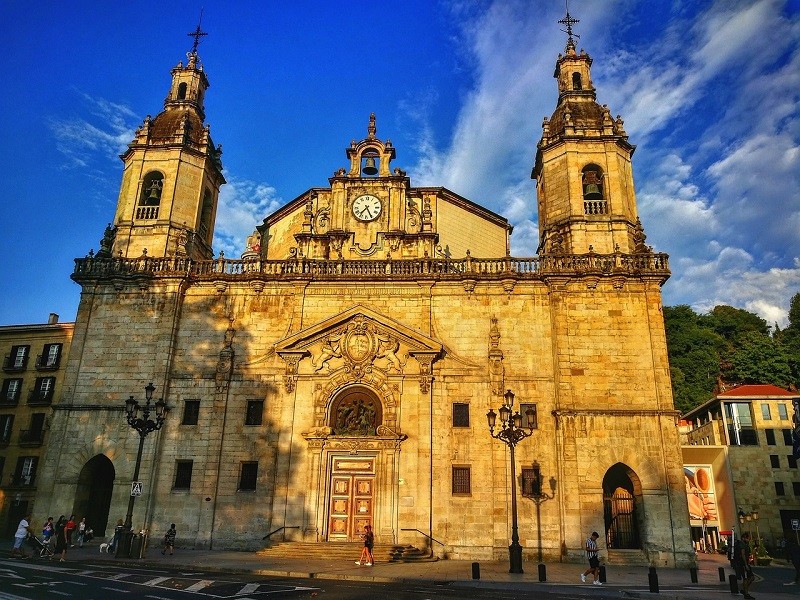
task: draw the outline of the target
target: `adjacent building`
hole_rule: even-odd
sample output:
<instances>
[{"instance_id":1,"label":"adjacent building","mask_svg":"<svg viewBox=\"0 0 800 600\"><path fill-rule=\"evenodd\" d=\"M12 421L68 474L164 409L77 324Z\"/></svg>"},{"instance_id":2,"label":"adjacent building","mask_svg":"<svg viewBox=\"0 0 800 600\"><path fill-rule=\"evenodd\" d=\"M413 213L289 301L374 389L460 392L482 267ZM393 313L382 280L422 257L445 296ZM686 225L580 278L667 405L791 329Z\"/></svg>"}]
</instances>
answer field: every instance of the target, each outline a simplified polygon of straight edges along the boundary
<instances>
[{"instance_id":1,"label":"adjacent building","mask_svg":"<svg viewBox=\"0 0 800 600\"><path fill-rule=\"evenodd\" d=\"M540 547L546 560L582 559L587 532L602 531L608 558L663 565L687 565L692 560L678 425L671 392L660 288L670 275L667 256L648 247L636 207L631 159L634 149L620 119L596 101L589 55L576 49L572 36L555 62L556 107L531 148L540 230L538 256L513 258L509 253L512 228L505 218L446 188L414 186L405 171L393 164L399 149L379 136L376 115L365 118L367 136L346 146L343 165L330 176L328 187L311 188L258 223L240 259L215 256L211 246L222 176L221 149L211 141L203 101L210 82L195 49L175 67L162 113L145 120L126 151L117 211L97 254L78 259L72 277L82 290L62 398L55 411L36 504L36 514L71 512L87 515L97 532L126 514L139 439L124 420L124 402L151 381L170 408L164 427L146 438L133 524L158 533L175 521L184 544L202 548L258 548L265 533L284 528L284 536L320 545L355 540L365 524L372 524L379 542L432 546L438 555L478 560L508 556L512 478L520 482L519 534L528 558ZM503 404L508 389L517 396L512 411L534 410L539 426L516 450L517 472L511 473L508 448L490 436L485 414Z\"/></svg>"},{"instance_id":2,"label":"adjacent building","mask_svg":"<svg viewBox=\"0 0 800 600\"><path fill-rule=\"evenodd\" d=\"M771 546L778 545L781 539L797 537L793 522L800 528L800 475L793 449L793 404L800 401L800 393L783 389L773 385L741 385L722 392L683 416L685 474L693 539L699 543L705 531L707 543L717 547L721 532L749 530L760 535Z\"/></svg>"},{"instance_id":3,"label":"adjacent building","mask_svg":"<svg viewBox=\"0 0 800 600\"><path fill-rule=\"evenodd\" d=\"M39 470L47 438L47 431L52 419L51 407L62 388L65 369L65 358L68 354L74 327L74 323L58 323L58 315L51 314L46 324L0 326L0 351L3 361L2 387L0 391L0 527L7 534L13 535L21 518L31 510L40 483Z\"/></svg>"}]
</instances>

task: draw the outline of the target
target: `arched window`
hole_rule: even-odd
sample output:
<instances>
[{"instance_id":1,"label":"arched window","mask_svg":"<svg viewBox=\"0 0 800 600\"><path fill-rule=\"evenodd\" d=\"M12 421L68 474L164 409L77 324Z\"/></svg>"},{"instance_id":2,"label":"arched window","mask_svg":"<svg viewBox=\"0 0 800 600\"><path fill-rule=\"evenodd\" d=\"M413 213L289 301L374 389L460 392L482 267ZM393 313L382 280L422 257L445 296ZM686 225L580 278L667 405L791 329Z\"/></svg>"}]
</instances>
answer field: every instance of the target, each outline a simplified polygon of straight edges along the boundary
<instances>
[{"instance_id":1,"label":"arched window","mask_svg":"<svg viewBox=\"0 0 800 600\"><path fill-rule=\"evenodd\" d=\"M187 83L183 82L179 84L177 97L180 101L186 98L187 88Z\"/></svg>"},{"instance_id":2,"label":"arched window","mask_svg":"<svg viewBox=\"0 0 800 600\"><path fill-rule=\"evenodd\" d=\"M142 184L139 202L136 212L136 219L154 219L158 217L158 213L164 182L164 178L163 174L157 171L151 171L145 175Z\"/></svg>"},{"instance_id":3,"label":"arched window","mask_svg":"<svg viewBox=\"0 0 800 600\"><path fill-rule=\"evenodd\" d=\"M572 74L572 78L573 90L581 90L582 88L581 76L580 73L576 72Z\"/></svg>"},{"instance_id":4,"label":"arched window","mask_svg":"<svg viewBox=\"0 0 800 600\"><path fill-rule=\"evenodd\" d=\"M585 214L589 215L602 214L607 214L608 210L604 192L604 176L601 168L593 163L584 167L582 171L582 189L583 193Z\"/></svg>"},{"instance_id":5,"label":"arched window","mask_svg":"<svg viewBox=\"0 0 800 600\"><path fill-rule=\"evenodd\" d=\"M207 242L210 243L208 239L208 234L211 228L211 224L213 209L213 197L210 190L206 189L204 193L202 206L201 209L201 213L199 229L201 237Z\"/></svg>"}]
</instances>

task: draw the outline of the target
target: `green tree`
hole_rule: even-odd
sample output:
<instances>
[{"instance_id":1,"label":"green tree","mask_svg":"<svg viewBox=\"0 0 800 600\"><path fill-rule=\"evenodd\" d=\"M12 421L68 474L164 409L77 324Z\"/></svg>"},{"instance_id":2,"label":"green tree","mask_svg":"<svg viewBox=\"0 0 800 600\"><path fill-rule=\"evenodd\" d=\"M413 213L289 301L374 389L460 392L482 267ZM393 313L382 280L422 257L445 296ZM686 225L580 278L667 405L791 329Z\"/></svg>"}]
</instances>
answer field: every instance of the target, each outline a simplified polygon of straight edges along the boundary
<instances>
[{"instance_id":1,"label":"green tree","mask_svg":"<svg viewBox=\"0 0 800 600\"><path fill-rule=\"evenodd\" d=\"M789 355L784 345L768 336L763 334L750 331L739 336L736 346L730 355L722 375L726 380L741 383L772 384L782 387L788 387L792 382L792 370L790 364Z\"/></svg>"},{"instance_id":2,"label":"green tree","mask_svg":"<svg viewBox=\"0 0 800 600\"><path fill-rule=\"evenodd\" d=\"M724 305L718 305L707 315L700 317L702 323L709 327L733 345L743 336L749 333L757 333L765 336L769 334L769 327L764 319L748 311Z\"/></svg>"}]
</instances>

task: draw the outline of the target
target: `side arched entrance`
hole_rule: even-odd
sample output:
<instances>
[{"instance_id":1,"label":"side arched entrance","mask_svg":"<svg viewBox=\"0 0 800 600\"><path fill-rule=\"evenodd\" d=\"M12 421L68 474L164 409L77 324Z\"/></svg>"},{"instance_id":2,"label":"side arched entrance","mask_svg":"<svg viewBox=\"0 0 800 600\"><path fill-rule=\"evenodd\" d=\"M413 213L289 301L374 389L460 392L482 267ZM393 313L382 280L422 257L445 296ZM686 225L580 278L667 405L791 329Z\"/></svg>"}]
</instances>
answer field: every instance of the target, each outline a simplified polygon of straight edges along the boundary
<instances>
[{"instance_id":1,"label":"side arched entrance","mask_svg":"<svg viewBox=\"0 0 800 600\"><path fill-rule=\"evenodd\" d=\"M604 512L606 547L610 550L615 549L641 549L640 524L642 505L641 485L639 479L631 469L622 463L617 463L606 472L603 481Z\"/></svg>"},{"instance_id":2,"label":"side arched entrance","mask_svg":"<svg viewBox=\"0 0 800 600\"><path fill-rule=\"evenodd\" d=\"M79 475L74 505L72 512L79 518L85 517L89 527L93 529L95 536L101 537L105 536L109 518L109 513L115 476L115 469L110 459L101 454L95 456L86 462Z\"/></svg>"}]
</instances>

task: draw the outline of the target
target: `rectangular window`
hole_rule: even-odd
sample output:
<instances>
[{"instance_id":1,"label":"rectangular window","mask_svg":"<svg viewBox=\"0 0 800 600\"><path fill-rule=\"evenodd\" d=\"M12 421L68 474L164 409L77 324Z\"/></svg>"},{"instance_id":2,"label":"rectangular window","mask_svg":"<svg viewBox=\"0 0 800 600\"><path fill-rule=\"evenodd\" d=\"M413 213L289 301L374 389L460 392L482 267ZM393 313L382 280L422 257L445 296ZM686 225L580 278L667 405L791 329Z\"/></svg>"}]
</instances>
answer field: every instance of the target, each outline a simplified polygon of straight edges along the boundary
<instances>
[{"instance_id":1,"label":"rectangular window","mask_svg":"<svg viewBox=\"0 0 800 600\"><path fill-rule=\"evenodd\" d=\"M18 457L17 466L14 476L14 484L19 485L33 485L35 479L38 457L23 457Z\"/></svg>"},{"instance_id":2,"label":"rectangular window","mask_svg":"<svg viewBox=\"0 0 800 600\"><path fill-rule=\"evenodd\" d=\"M22 384L22 379L4 379L3 383L2 394L0 401L10 403L17 403L20 396Z\"/></svg>"},{"instance_id":3,"label":"rectangular window","mask_svg":"<svg viewBox=\"0 0 800 600\"><path fill-rule=\"evenodd\" d=\"M176 463L175 477L173 489L180 490L186 490L190 489L192 476L193 460L178 460Z\"/></svg>"},{"instance_id":4,"label":"rectangular window","mask_svg":"<svg viewBox=\"0 0 800 600\"><path fill-rule=\"evenodd\" d=\"M199 417L200 400L185 400L182 422L183 425L197 425Z\"/></svg>"},{"instance_id":5,"label":"rectangular window","mask_svg":"<svg viewBox=\"0 0 800 600\"><path fill-rule=\"evenodd\" d=\"M29 402L34 403L48 403L52 401L54 395L55 381L55 377L41 377L36 379L34 388L31 392L29 399Z\"/></svg>"},{"instance_id":6,"label":"rectangular window","mask_svg":"<svg viewBox=\"0 0 800 600\"><path fill-rule=\"evenodd\" d=\"M793 492L795 496L800 496L800 482L794 481L796 482L792 482Z\"/></svg>"},{"instance_id":7,"label":"rectangular window","mask_svg":"<svg viewBox=\"0 0 800 600\"><path fill-rule=\"evenodd\" d=\"M758 445L758 438L754 429L750 403L744 402L732 402L724 404L727 423L729 444L733 446L750 445Z\"/></svg>"},{"instance_id":8,"label":"rectangular window","mask_svg":"<svg viewBox=\"0 0 800 600\"><path fill-rule=\"evenodd\" d=\"M766 440L767 445L776 445L776 440L775 433L774 429L764 429Z\"/></svg>"},{"instance_id":9,"label":"rectangular window","mask_svg":"<svg viewBox=\"0 0 800 600\"><path fill-rule=\"evenodd\" d=\"M245 420L245 425L261 425L262 423L264 402L263 400L248 400L247 404Z\"/></svg>"},{"instance_id":10,"label":"rectangular window","mask_svg":"<svg viewBox=\"0 0 800 600\"><path fill-rule=\"evenodd\" d=\"M10 442L14 419L14 415L0 415L0 444L7 444Z\"/></svg>"},{"instance_id":11,"label":"rectangular window","mask_svg":"<svg viewBox=\"0 0 800 600\"><path fill-rule=\"evenodd\" d=\"M774 482L775 488L775 492L777 496L784 496L785 494L785 490L784 483L782 482Z\"/></svg>"},{"instance_id":12,"label":"rectangular window","mask_svg":"<svg viewBox=\"0 0 800 600\"><path fill-rule=\"evenodd\" d=\"M471 493L471 475L469 466L452 466L452 495L466 495Z\"/></svg>"},{"instance_id":13,"label":"rectangular window","mask_svg":"<svg viewBox=\"0 0 800 600\"><path fill-rule=\"evenodd\" d=\"M770 455L770 459L771 467L774 469L780 468L779 456L777 455Z\"/></svg>"},{"instance_id":14,"label":"rectangular window","mask_svg":"<svg viewBox=\"0 0 800 600\"><path fill-rule=\"evenodd\" d=\"M534 403L521 403L520 408L520 413L522 417L522 428L528 428L527 413L526 412L529 408L533 410L533 428L538 430L538 414L537 405Z\"/></svg>"},{"instance_id":15,"label":"rectangular window","mask_svg":"<svg viewBox=\"0 0 800 600\"><path fill-rule=\"evenodd\" d=\"M793 442L792 431L791 429L782 429L782 430L784 445L791 446L793 446Z\"/></svg>"},{"instance_id":16,"label":"rectangular window","mask_svg":"<svg viewBox=\"0 0 800 600\"><path fill-rule=\"evenodd\" d=\"M453 403L452 406L453 410L452 421L452 427L470 427L469 410L469 403Z\"/></svg>"},{"instance_id":17,"label":"rectangular window","mask_svg":"<svg viewBox=\"0 0 800 600\"><path fill-rule=\"evenodd\" d=\"M43 350L37 361L36 367L39 369L56 369L59 367L62 344L58 343L58 344L45 344Z\"/></svg>"},{"instance_id":18,"label":"rectangular window","mask_svg":"<svg viewBox=\"0 0 800 600\"><path fill-rule=\"evenodd\" d=\"M11 351L4 362L4 368L11 370L23 370L26 368L28 359L30 346L26 345L18 345L16 346L12 346Z\"/></svg>"},{"instance_id":19,"label":"rectangular window","mask_svg":"<svg viewBox=\"0 0 800 600\"><path fill-rule=\"evenodd\" d=\"M797 458L792 454L788 455L787 454L787 459L788 467L791 468L796 469L797 467Z\"/></svg>"},{"instance_id":20,"label":"rectangular window","mask_svg":"<svg viewBox=\"0 0 800 600\"><path fill-rule=\"evenodd\" d=\"M257 462L242 462L238 490L243 491L256 491L258 464Z\"/></svg>"},{"instance_id":21,"label":"rectangular window","mask_svg":"<svg viewBox=\"0 0 800 600\"><path fill-rule=\"evenodd\" d=\"M771 420L771 413L769 404L763 403L761 405L762 419L765 420Z\"/></svg>"},{"instance_id":22,"label":"rectangular window","mask_svg":"<svg viewBox=\"0 0 800 600\"><path fill-rule=\"evenodd\" d=\"M779 419L782 420L788 420L788 414L786 404L780 403L782 404L778 404L778 409Z\"/></svg>"},{"instance_id":23,"label":"rectangular window","mask_svg":"<svg viewBox=\"0 0 800 600\"><path fill-rule=\"evenodd\" d=\"M521 479L522 497L538 497L541 493L541 486L540 471L538 467L535 466L531 467L523 467Z\"/></svg>"}]
</instances>

